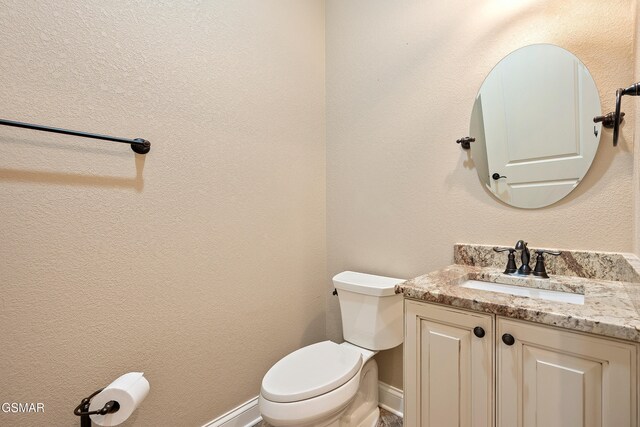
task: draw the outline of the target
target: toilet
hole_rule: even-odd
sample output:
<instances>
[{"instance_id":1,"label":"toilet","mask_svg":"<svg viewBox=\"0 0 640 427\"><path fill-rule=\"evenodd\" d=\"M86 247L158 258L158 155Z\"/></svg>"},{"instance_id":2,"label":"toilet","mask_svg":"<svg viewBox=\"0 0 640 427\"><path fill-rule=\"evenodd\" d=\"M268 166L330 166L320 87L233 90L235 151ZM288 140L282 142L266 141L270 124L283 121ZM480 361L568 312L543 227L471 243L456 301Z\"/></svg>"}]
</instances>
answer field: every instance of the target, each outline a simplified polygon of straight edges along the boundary
<instances>
[{"instance_id":1,"label":"toilet","mask_svg":"<svg viewBox=\"0 0 640 427\"><path fill-rule=\"evenodd\" d=\"M375 427L379 418L378 397L378 367L373 357L378 351L395 347L403 343L403 296L395 293L395 285L405 280L347 271L335 275L332 281L337 291L341 310L344 342L339 344L331 341L319 342L294 351L277 362L264 376L259 397L259 407L263 420L274 426L319 427Z\"/></svg>"}]
</instances>

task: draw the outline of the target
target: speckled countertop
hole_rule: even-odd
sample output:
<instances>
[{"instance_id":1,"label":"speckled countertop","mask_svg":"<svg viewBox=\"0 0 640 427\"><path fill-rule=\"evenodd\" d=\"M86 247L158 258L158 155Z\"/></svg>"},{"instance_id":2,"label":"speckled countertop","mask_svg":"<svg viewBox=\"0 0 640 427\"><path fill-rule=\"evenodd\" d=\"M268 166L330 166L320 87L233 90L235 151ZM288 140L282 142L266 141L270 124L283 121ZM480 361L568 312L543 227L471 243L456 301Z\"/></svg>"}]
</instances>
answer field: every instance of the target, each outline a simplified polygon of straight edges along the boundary
<instances>
[{"instance_id":1,"label":"speckled countertop","mask_svg":"<svg viewBox=\"0 0 640 427\"><path fill-rule=\"evenodd\" d=\"M506 255L495 257L491 246L475 245L455 245L455 264L402 283L396 286L396 293L402 293L405 297L545 324L599 335L640 342L640 262L634 255L609 253L563 251L562 257L570 262L559 261L546 268L552 278L542 279L533 277L521 278L503 274L504 265L499 268L494 264L498 262L506 264ZM461 283L469 279L496 283L583 294L584 304L565 303L460 287ZM575 275L558 275L558 272L567 273ZM566 270L565 265L570 265L573 270ZM578 258L582 264L573 263ZM575 270L583 277L578 277Z\"/></svg>"}]
</instances>

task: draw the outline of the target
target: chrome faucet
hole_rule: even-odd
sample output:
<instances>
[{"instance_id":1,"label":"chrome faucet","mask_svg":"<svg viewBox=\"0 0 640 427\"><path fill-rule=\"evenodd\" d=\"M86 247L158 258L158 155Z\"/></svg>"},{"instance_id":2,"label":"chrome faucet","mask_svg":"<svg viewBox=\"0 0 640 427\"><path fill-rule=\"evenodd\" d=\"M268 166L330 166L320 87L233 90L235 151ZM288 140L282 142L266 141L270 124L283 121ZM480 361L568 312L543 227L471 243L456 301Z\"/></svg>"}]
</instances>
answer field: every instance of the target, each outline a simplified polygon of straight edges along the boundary
<instances>
[{"instance_id":1,"label":"chrome faucet","mask_svg":"<svg viewBox=\"0 0 640 427\"><path fill-rule=\"evenodd\" d=\"M531 269L529 265L530 261L530 252L527 246L527 242L522 241L524 240L519 240L515 246L515 250L521 250L521 260L522 264L517 270L516 274L521 275L531 275Z\"/></svg>"}]
</instances>

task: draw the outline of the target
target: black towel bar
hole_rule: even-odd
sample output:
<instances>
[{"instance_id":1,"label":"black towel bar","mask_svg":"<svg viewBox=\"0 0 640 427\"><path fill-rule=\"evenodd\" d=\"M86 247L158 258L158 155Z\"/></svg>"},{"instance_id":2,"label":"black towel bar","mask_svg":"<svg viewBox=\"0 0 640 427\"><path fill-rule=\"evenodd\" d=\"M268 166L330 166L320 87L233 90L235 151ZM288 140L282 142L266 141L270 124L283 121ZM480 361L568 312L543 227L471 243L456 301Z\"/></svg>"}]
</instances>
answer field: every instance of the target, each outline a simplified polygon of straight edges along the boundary
<instances>
[{"instance_id":1,"label":"black towel bar","mask_svg":"<svg viewBox=\"0 0 640 427\"><path fill-rule=\"evenodd\" d=\"M150 151L151 143L143 138L130 139L103 135L65 129L26 123L8 120L4 119L0 119L0 125L16 127L48 132L57 133L75 136L97 139L130 144L131 149L138 154L145 154Z\"/></svg>"}]
</instances>

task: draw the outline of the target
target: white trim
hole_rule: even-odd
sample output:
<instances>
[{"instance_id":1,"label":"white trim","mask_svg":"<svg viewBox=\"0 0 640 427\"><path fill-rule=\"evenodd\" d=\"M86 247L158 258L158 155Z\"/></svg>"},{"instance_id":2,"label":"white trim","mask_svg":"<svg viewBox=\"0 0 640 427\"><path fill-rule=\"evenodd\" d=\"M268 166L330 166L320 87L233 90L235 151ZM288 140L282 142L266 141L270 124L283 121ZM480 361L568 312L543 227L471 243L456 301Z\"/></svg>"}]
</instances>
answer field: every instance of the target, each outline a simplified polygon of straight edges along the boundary
<instances>
[{"instance_id":1,"label":"white trim","mask_svg":"<svg viewBox=\"0 0 640 427\"><path fill-rule=\"evenodd\" d=\"M260 415L258 404L258 396L244 403L221 416L203 425L203 427L250 427L261 421L262 419Z\"/></svg>"},{"instance_id":2,"label":"white trim","mask_svg":"<svg viewBox=\"0 0 640 427\"><path fill-rule=\"evenodd\" d=\"M379 381L378 387L379 395L379 406L384 409L398 416L403 417L403 390L398 389L383 382Z\"/></svg>"},{"instance_id":3,"label":"white trim","mask_svg":"<svg viewBox=\"0 0 640 427\"><path fill-rule=\"evenodd\" d=\"M258 403L258 396L244 403L221 416L203 425L203 427L251 427L262 420L259 410ZM387 384L383 382L379 381L378 385L379 397L379 406L384 409L398 416L403 417L403 391Z\"/></svg>"}]
</instances>

